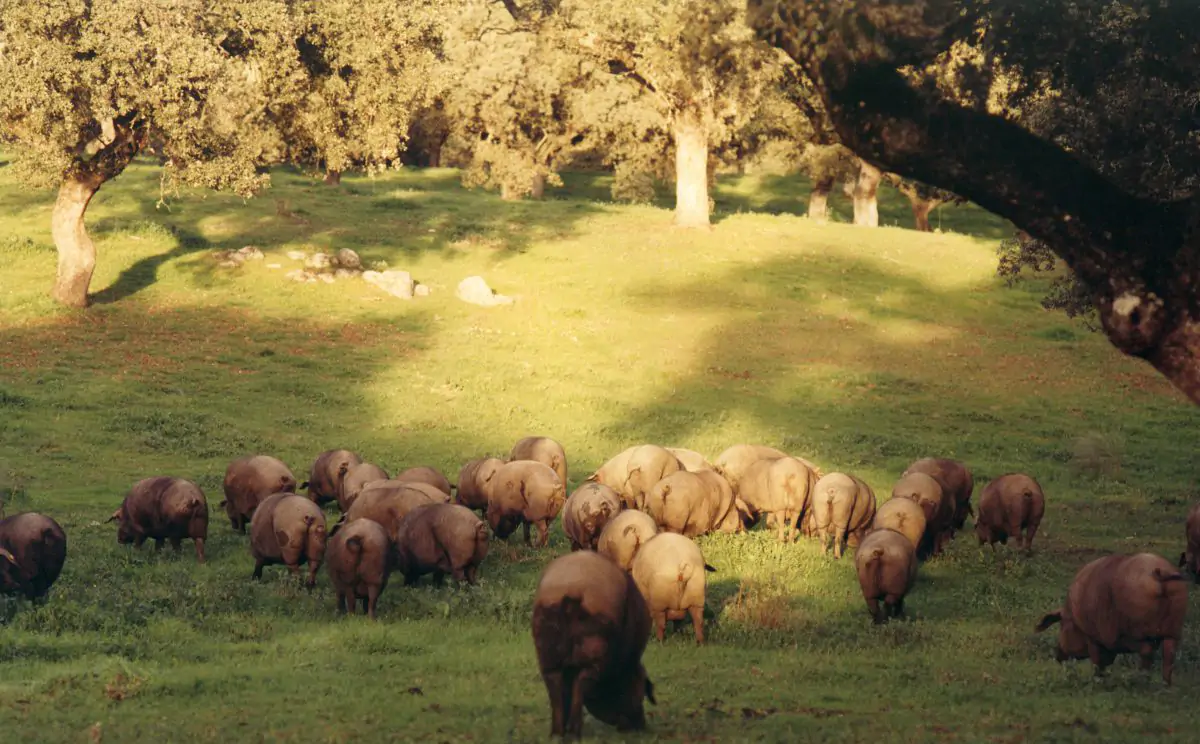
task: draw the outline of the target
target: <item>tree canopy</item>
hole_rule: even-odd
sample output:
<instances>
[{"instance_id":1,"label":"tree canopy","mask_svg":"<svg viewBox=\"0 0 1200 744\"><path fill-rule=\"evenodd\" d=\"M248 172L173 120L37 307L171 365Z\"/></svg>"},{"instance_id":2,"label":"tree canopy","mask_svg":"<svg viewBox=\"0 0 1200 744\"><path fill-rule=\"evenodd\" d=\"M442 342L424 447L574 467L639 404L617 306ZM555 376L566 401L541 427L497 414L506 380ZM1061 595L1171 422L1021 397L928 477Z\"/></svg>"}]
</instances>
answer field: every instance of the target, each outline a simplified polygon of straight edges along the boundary
<instances>
[{"instance_id":1,"label":"tree canopy","mask_svg":"<svg viewBox=\"0 0 1200 744\"><path fill-rule=\"evenodd\" d=\"M813 81L832 125L845 145L881 168L960 195L1013 222L1064 259L1089 292L1107 336L1123 352L1146 359L1194 401L1200 402L1200 202L1195 193L1200 141L1196 136L1200 75L1200 5L1185 0L1078 3L1065 0L1031 3L1020 0L855 0L838 3L809 3L796 0L750 0L750 19L760 36L786 51Z\"/></svg>"},{"instance_id":2,"label":"tree canopy","mask_svg":"<svg viewBox=\"0 0 1200 744\"><path fill-rule=\"evenodd\" d=\"M651 2L594 3L564 0L559 11L581 47L606 65L611 73L634 83L647 91L665 129L672 133L676 171L676 224L683 226L708 226L710 214L708 187L709 161L713 148L728 142L756 111L765 93L778 83L782 63L776 52L757 40L745 23L745 8L741 0L716 0L699 4L684 0L655 0Z\"/></svg>"},{"instance_id":3,"label":"tree canopy","mask_svg":"<svg viewBox=\"0 0 1200 744\"><path fill-rule=\"evenodd\" d=\"M439 87L445 2L434 0L321 0L295 5L295 22L301 32L296 41L296 51L305 72L289 110L281 107L277 118L289 150L288 161L319 164L334 175L355 165L371 169L391 166L398 161L415 114L431 102Z\"/></svg>"},{"instance_id":4,"label":"tree canopy","mask_svg":"<svg viewBox=\"0 0 1200 744\"><path fill-rule=\"evenodd\" d=\"M152 141L165 163L167 180L250 195L268 183L261 166L283 160L321 159L335 169L353 161L371 166L391 163L400 154L411 110L420 105L437 49L437 12L431 2L238 0L181 0L167 4L133 0L0 0L0 140L16 146L16 164L31 183L60 185L51 225L60 261L53 296L67 305L85 306L97 255L83 223L88 204L101 185L118 175Z\"/></svg>"}]
</instances>

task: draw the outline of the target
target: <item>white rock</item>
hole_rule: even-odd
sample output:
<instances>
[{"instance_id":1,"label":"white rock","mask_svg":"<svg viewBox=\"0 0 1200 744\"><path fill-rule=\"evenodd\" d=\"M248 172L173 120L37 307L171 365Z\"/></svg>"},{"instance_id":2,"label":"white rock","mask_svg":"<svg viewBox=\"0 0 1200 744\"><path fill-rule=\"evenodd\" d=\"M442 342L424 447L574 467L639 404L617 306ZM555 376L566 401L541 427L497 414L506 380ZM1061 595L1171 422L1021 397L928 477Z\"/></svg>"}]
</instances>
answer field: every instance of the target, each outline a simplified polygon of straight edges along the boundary
<instances>
[{"instance_id":1,"label":"white rock","mask_svg":"<svg viewBox=\"0 0 1200 744\"><path fill-rule=\"evenodd\" d=\"M417 283L414 288L414 295L420 297L430 296L430 288L426 285Z\"/></svg>"},{"instance_id":2,"label":"white rock","mask_svg":"<svg viewBox=\"0 0 1200 744\"><path fill-rule=\"evenodd\" d=\"M362 273L362 278L366 281L401 299L411 299L413 295L413 281L409 272L397 270L389 270L383 272L367 271Z\"/></svg>"},{"instance_id":3,"label":"white rock","mask_svg":"<svg viewBox=\"0 0 1200 744\"><path fill-rule=\"evenodd\" d=\"M492 306L513 303L513 298L497 294L491 289L483 278L479 276L470 276L461 281L456 290L456 297L465 302L482 306Z\"/></svg>"},{"instance_id":4,"label":"white rock","mask_svg":"<svg viewBox=\"0 0 1200 744\"><path fill-rule=\"evenodd\" d=\"M346 278L351 278L359 275L359 271L353 269L343 268L339 268L334 272L334 276L339 279Z\"/></svg>"},{"instance_id":5,"label":"white rock","mask_svg":"<svg viewBox=\"0 0 1200 744\"><path fill-rule=\"evenodd\" d=\"M282 268L282 265L277 263L273 263L269 264L266 264L266 267L270 269L278 269Z\"/></svg>"},{"instance_id":6,"label":"white rock","mask_svg":"<svg viewBox=\"0 0 1200 744\"><path fill-rule=\"evenodd\" d=\"M328 268L332 265L331 257L327 254L318 252L308 257L305 261L305 267L312 269L319 269Z\"/></svg>"},{"instance_id":7,"label":"white rock","mask_svg":"<svg viewBox=\"0 0 1200 744\"><path fill-rule=\"evenodd\" d=\"M260 260L264 259L264 255L261 250L254 246L247 245L235 252L239 255L248 260Z\"/></svg>"},{"instance_id":8,"label":"white rock","mask_svg":"<svg viewBox=\"0 0 1200 744\"><path fill-rule=\"evenodd\" d=\"M231 260L226 260L221 262L220 262L219 266L223 268L233 268L237 267L241 265L241 261Z\"/></svg>"},{"instance_id":9,"label":"white rock","mask_svg":"<svg viewBox=\"0 0 1200 744\"><path fill-rule=\"evenodd\" d=\"M320 280L325 282L331 284L335 282L335 278L333 275L326 273L322 273L318 275Z\"/></svg>"},{"instance_id":10,"label":"white rock","mask_svg":"<svg viewBox=\"0 0 1200 744\"><path fill-rule=\"evenodd\" d=\"M287 252L286 255L288 259L302 261L306 259L307 255L304 251L293 250Z\"/></svg>"},{"instance_id":11,"label":"white rock","mask_svg":"<svg viewBox=\"0 0 1200 744\"><path fill-rule=\"evenodd\" d=\"M296 269L285 274L285 277L294 281L311 283L316 281L315 275L312 272L301 269Z\"/></svg>"},{"instance_id":12,"label":"white rock","mask_svg":"<svg viewBox=\"0 0 1200 744\"><path fill-rule=\"evenodd\" d=\"M343 248L336 253L336 264L342 268L353 269L357 269L361 267L361 260L358 254L351 249Z\"/></svg>"}]
</instances>

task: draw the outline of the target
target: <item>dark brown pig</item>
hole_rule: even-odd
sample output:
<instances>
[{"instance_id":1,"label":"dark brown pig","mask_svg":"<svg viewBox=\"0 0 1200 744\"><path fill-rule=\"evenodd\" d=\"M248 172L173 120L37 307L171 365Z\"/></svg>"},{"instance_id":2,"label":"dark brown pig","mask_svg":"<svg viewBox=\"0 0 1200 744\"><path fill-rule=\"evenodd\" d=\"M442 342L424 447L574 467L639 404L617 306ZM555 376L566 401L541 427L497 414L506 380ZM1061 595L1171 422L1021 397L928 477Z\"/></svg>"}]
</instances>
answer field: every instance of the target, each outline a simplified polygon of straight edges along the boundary
<instances>
[{"instance_id":1,"label":"dark brown pig","mask_svg":"<svg viewBox=\"0 0 1200 744\"><path fill-rule=\"evenodd\" d=\"M597 719L622 731L645 729L644 698L655 704L654 688L641 661L649 637L650 617L647 605L636 584L609 559L590 551L578 551L555 559L543 571L536 590L532 618L532 633L540 670L547 690L552 714L551 735L582 737L584 707Z\"/></svg>"},{"instance_id":2,"label":"dark brown pig","mask_svg":"<svg viewBox=\"0 0 1200 744\"><path fill-rule=\"evenodd\" d=\"M380 481L385 481L389 479L387 472L376 464L363 462L350 467L341 482L338 491L337 498L340 510L344 513L348 510L365 487Z\"/></svg>"},{"instance_id":3,"label":"dark brown pig","mask_svg":"<svg viewBox=\"0 0 1200 744\"><path fill-rule=\"evenodd\" d=\"M0 519L0 595L22 595L36 604L44 603L49 590L59 576L65 562L67 546L66 535L62 528L54 519L36 512L26 512Z\"/></svg>"},{"instance_id":4,"label":"dark brown pig","mask_svg":"<svg viewBox=\"0 0 1200 744\"><path fill-rule=\"evenodd\" d=\"M883 624L891 617L903 616L903 603L916 578L917 568L916 552L910 539L899 532L888 528L872 530L862 540L855 552L855 565L861 589L875 624Z\"/></svg>"},{"instance_id":5,"label":"dark brown pig","mask_svg":"<svg viewBox=\"0 0 1200 744\"><path fill-rule=\"evenodd\" d=\"M457 503L478 512L485 513L487 508L487 495L490 482L499 468L505 464L503 460L496 458L489 457L472 460L465 464L459 474L455 496Z\"/></svg>"},{"instance_id":6,"label":"dark brown pig","mask_svg":"<svg viewBox=\"0 0 1200 744\"><path fill-rule=\"evenodd\" d=\"M336 535L342 527L358 519L371 519L383 527L391 540L395 541L400 521L411 511L420 506L433 503L444 503L449 499L441 491L426 484L410 483L399 483L392 481L380 481L373 483L362 491L354 502L330 531L330 535Z\"/></svg>"},{"instance_id":7,"label":"dark brown pig","mask_svg":"<svg viewBox=\"0 0 1200 744\"><path fill-rule=\"evenodd\" d=\"M309 570L306 586L311 589L316 584L316 575L324 556L326 540L325 517L320 508L308 498L291 493L280 493L269 496L260 503L250 523L250 551L256 562L253 579L261 579L264 565L284 564L293 575L298 575L300 565L307 562Z\"/></svg>"},{"instance_id":8,"label":"dark brown pig","mask_svg":"<svg viewBox=\"0 0 1200 744\"><path fill-rule=\"evenodd\" d=\"M539 533L538 547L545 547L549 538L549 525L559 513L566 500L565 487L554 470L542 463L534 461L516 461L507 463L498 470L490 486L487 520L498 539L506 540L519 524L523 526L525 543L531 546L530 525L535 525Z\"/></svg>"},{"instance_id":9,"label":"dark brown pig","mask_svg":"<svg viewBox=\"0 0 1200 744\"><path fill-rule=\"evenodd\" d=\"M169 540L177 553L183 539L192 539L198 562L205 562L204 548L208 525L208 506L202 490L195 484L185 479L162 476L137 481L108 521L118 523L117 539L120 544L133 544L139 549L146 539L155 539L156 550L161 550L164 540Z\"/></svg>"},{"instance_id":10,"label":"dark brown pig","mask_svg":"<svg viewBox=\"0 0 1200 744\"><path fill-rule=\"evenodd\" d=\"M970 502L974 486L973 476L970 469L964 462L945 458L923 458L914 462L904 471L903 476L915 472L923 472L936 478L946 494L951 498L955 507L952 522L953 531L961 530L967 517L975 513Z\"/></svg>"},{"instance_id":11,"label":"dark brown pig","mask_svg":"<svg viewBox=\"0 0 1200 744\"><path fill-rule=\"evenodd\" d=\"M644 512L633 510L624 510L611 519L601 532L597 545L597 551L613 560L622 570L629 571L640 547L658 532L658 528L653 518Z\"/></svg>"},{"instance_id":12,"label":"dark brown pig","mask_svg":"<svg viewBox=\"0 0 1200 744\"><path fill-rule=\"evenodd\" d=\"M343 449L323 451L316 459L311 467L307 487L308 497L320 505L336 500L340 501L340 488L342 480L350 468L363 462L362 458L354 452Z\"/></svg>"},{"instance_id":13,"label":"dark brown pig","mask_svg":"<svg viewBox=\"0 0 1200 744\"><path fill-rule=\"evenodd\" d=\"M271 456L257 455L240 458L231 462L226 471L223 486L225 498L219 505L224 508L234 529L243 534L260 501L275 493L294 493L297 488L297 482L293 474L283 462Z\"/></svg>"},{"instance_id":14,"label":"dark brown pig","mask_svg":"<svg viewBox=\"0 0 1200 744\"><path fill-rule=\"evenodd\" d=\"M445 493L448 499L454 491L447 477L435 468L427 466L417 466L406 470L395 476L392 480L408 483L423 483L431 486Z\"/></svg>"},{"instance_id":15,"label":"dark brown pig","mask_svg":"<svg viewBox=\"0 0 1200 744\"><path fill-rule=\"evenodd\" d=\"M447 573L457 580L475 584L479 567L488 552L488 526L473 512L460 504L427 504L413 509L400 523L395 542L396 570L405 576L405 585L415 584L419 577L427 573L433 573L435 584L441 585Z\"/></svg>"},{"instance_id":16,"label":"dark brown pig","mask_svg":"<svg viewBox=\"0 0 1200 744\"><path fill-rule=\"evenodd\" d=\"M521 439L514 446L507 461L533 460L545 464L555 471L564 485L568 484L568 468L565 450L561 444L555 440L545 436L534 436Z\"/></svg>"},{"instance_id":17,"label":"dark brown pig","mask_svg":"<svg viewBox=\"0 0 1200 744\"><path fill-rule=\"evenodd\" d=\"M612 489L599 483L589 482L574 491L567 500L562 511L562 526L573 550L585 549L595 550L601 532L609 521L621 511L621 502L619 494Z\"/></svg>"},{"instance_id":18,"label":"dark brown pig","mask_svg":"<svg viewBox=\"0 0 1200 744\"><path fill-rule=\"evenodd\" d=\"M903 475L894 486L892 492L892 499L905 499L913 502L920 506L925 516L925 530L920 544L917 549L918 557L924 559L932 555L939 555L952 537L955 505L951 497L946 493L937 479L926 473L915 471Z\"/></svg>"},{"instance_id":19,"label":"dark brown pig","mask_svg":"<svg viewBox=\"0 0 1200 744\"><path fill-rule=\"evenodd\" d=\"M1011 473L1000 476L989 483L981 494L975 532L981 544L1006 544L1009 537L1016 537L1027 554L1032 553L1032 543L1044 514L1045 505L1043 492L1037 481L1031 477L1020 473Z\"/></svg>"},{"instance_id":20,"label":"dark brown pig","mask_svg":"<svg viewBox=\"0 0 1200 744\"><path fill-rule=\"evenodd\" d=\"M1066 603L1061 609L1044 615L1034 632L1040 632L1060 621L1056 660L1090 658L1099 677L1119 654L1136 653L1140 655L1143 669L1150 669L1160 644L1163 651L1163 677L1167 684L1171 683L1175 652L1180 639L1188 602L1186 585L1181 574L1162 557L1147 553L1130 555L1112 555L1089 562L1078 572L1069 589Z\"/></svg>"},{"instance_id":21,"label":"dark brown pig","mask_svg":"<svg viewBox=\"0 0 1200 744\"><path fill-rule=\"evenodd\" d=\"M835 558L841 557L844 544L854 547L858 544L872 524L876 511L876 500L872 489L863 481L855 476L839 473L831 473L820 478L814 488L809 531L820 540L823 553L828 552L828 544L832 540Z\"/></svg>"},{"instance_id":22,"label":"dark brown pig","mask_svg":"<svg viewBox=\"0 0 1200 744\"><path fill-rule=\"evenodd\" d=\"M356 604L361 599L364 611L372 620L376 619L377 602L380 595L386 587L393 565L393 554L390 540L382 527L371 519L358 519L342 528L337 534L329 538L326 545L325 562L337 599L339 612L354 614Z\"/></svg>"}]
</instances>

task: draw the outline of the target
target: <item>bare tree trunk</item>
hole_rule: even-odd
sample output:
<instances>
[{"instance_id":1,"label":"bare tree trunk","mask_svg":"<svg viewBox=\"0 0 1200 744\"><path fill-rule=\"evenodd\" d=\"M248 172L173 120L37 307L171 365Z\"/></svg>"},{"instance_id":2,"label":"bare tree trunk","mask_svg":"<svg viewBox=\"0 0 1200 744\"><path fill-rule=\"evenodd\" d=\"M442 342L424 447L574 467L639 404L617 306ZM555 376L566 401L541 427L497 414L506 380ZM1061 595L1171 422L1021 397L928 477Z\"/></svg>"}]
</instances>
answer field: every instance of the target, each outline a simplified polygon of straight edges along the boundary
<instances>
[{"instance_id":1,"label":"bare tree trunk","mask_svg":"<svg viewBox=\"0 0 1200 744\"><path fill-rule=\"evenodd\" d=\"M341 173L339 170L327 169L323 183L330 186L339 186L341 182Z\"/></svg>"},{"instance_id":2,"label":"bare tree trunk","mask_svg":"<svg viewBox=\"0 0 1200 744\"><path fill-rule=\"evenodd\" d=\"M808 217L813 220L820 222L828 221L828 198L833 188L835 181L835 177L831 175L818 179L814 184L809 200Z\"/></svg>"},{"instance_id":3,"label":"bare tree trunk","mask_svg":"<svg viewBox=\"0 0 1200 744\"><path fill-rule=\"evenodd\" d=\"M877 227L879 223L877 192L882 176L881 171L873 166L863 161L852 192L854 211L854 224L860 226Z\"/></svg>"},{"instance_id":4,"label":"bare tree trunk","mask_svg":"<svg viewBox=\"0 0 1200 744\"><path fill-rule=\"evenodd\" d=\"M930 213L940 204L940 201L935 199L926 199L915 193L906 194L910 201L914 217L914 226L917 231L926 232L933 232L929 220Z\"/></svg>"},{"instance_id":5,"label":"bare tree trunk","mask_svg":"<svg viewBox=\"0 0 1200 744\"><path fill-rule=\"evenodd\" d=\"M708 189L708 147L707 132L695 112L685 109L675 116L676 174L676 197L675 222L677 226L690 228L709 227L710 215Z\"/></svg>"},{"instance_id":6,"label":"bare tree trunk","mask_svg":"<svg viewBox=\"0 0 1200 744\"><path fill-rule=\"evenodd\" d=\"M51 218L51 233L58 252L58 269L56 281L51 294L58 302L75 307L86 307L88 303L88 290L96 262L96 249L86 230L84 218L87 207L104 180L92 175L76 175L67 178L60 187Z\"/></svg>"},{"instance_id":7,"label":"bare tree trunk","mask_svg":"<svg viewBox=\"0 0 1200 744\"><path fill-rule=\"evenodd\" d=\"M519 201L522 197L522 193L512 184L506 181L501 183L500 195L502 200L507 201Z\"/></svg>"},{"instance_id":8,"label":"bare tree trunk","mask_svg":"<svg viewBox=\"0 0 1200 744\"><path fill-rule=\"evenodd\" d=\"M531 191L530 196L534 199L539 199L543 197L545 192L546 178L544 174L540 173L537 173L533 175L531 183Z\"/></svg>"}]
</instances>

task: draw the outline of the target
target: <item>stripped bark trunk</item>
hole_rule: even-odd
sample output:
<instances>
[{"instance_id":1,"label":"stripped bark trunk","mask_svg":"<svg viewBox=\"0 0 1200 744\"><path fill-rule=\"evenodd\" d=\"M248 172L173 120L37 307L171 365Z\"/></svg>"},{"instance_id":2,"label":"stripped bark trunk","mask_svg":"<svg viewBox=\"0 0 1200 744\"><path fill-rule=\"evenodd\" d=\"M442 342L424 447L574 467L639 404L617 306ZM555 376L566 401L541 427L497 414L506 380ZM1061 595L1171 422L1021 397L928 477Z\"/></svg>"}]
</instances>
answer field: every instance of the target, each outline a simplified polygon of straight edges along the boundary
<instances>
[{"instance_id":1,"label":"stripped bark trunk","mask_svg":"<svg viewBox=\"0 0 1200 744\"><path fill-rule=\"evenodd\" d=\"M882 177L882 171L863 160L852 193L854 212L854 224L858 226L877 227L879 223L877 191Z\"/></svg>"},{"instance_id":2,"label":"stripped bark trunk","mask_svg":"<svg viewBox=\"0 0 1200 744\"><path fill-rule=\"evenodd\" d=\"M826 222L828 217L828 198L833 188L835 181L835 177L831 175L819 179L815 182L809 198L808 217L813 220L820 222Z\"/></svg>"},{"instance_id":3,"label":"stripped bark trunk","mask_svg":"<svg viewBox=\"0 0 1200 744\"><path fill-rule=\"evenodd\" d=\"M341 173L339 170L327 169L323 182L327 185L332 186L339 186L341 182Z\"/></svg>"},{"instance_id":4,"label":"stripped bark trunk","mask_svg":"<svg viewBox=\"0 0 1200 744\"><path fill-rule=\"evenodd\" d=\"M104 181L96 176L77 175L69 177L61 184L51 217L51 233L58 252L58 268L56 280L51 294L54 299L65 305L82 308L88 305L88 291L96 262L96 249L86 230L84 218L88 205Z\"/></svg>"},{"instance_id":5,"label":"stripped bark trunk","mask_svg":"<svg viewBox=\"0 0 1200 744\"><path fill-rule=\"evenodd\" d=\"M940 205L941 201L937 199L928 199L923 197L915 191L904 191L910 202L914 218L914 226L915 230L923 232L932 232L929 217L931 213L936 207Z\"/></svg>"},{"instance_id":6,"label":"stripped bark trunk","mask_svg":"<svg viewBox=\"0 0 1200 744\"><path fill-rule=\"evenodd\" d=\"M680 227L693 228L708 227L710 223L708 184L708 161L709 153L707 132L700 118L693 110L685 109L676 114L674 130L676 150L676 193L675 224Z\"/></svg>"},{"instance_id":7,"label":"stripped bark trunk","mask_svg":"<svg viewBox=\"0 0 1200 744\"><path fill-rule=\"evenodd\" d=\"M58 254L58 269L51 295L57 302L74 307L86 307L89 302L88 291L96 263L96 248L86 230L85 215L90 202L102 185L120 174L132 160L145 142L145 130L138 125L136 113L131 113L116 121L106 120L100 123L100 135L80 149L76 162L63 180L51 216L51 232Z\"/></svg>"},{"instance_id":8,"label":"stripped bark trunk","mask_svg":"<svg viewBox=\"0 0 1200 744\"><path fill-rule=\"evenodd\" d=\"M544 174L538 173L532 176L530 197L534 199L539 199L544 196L546 183L546 178Z\"/></svg>"}]
</instances>

